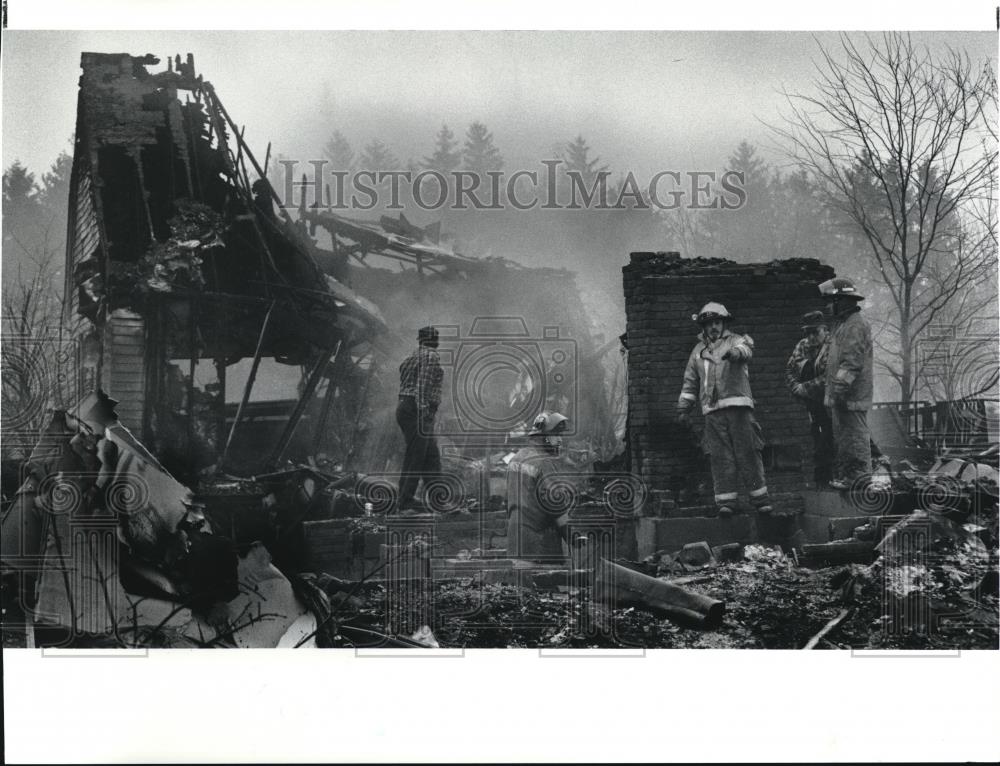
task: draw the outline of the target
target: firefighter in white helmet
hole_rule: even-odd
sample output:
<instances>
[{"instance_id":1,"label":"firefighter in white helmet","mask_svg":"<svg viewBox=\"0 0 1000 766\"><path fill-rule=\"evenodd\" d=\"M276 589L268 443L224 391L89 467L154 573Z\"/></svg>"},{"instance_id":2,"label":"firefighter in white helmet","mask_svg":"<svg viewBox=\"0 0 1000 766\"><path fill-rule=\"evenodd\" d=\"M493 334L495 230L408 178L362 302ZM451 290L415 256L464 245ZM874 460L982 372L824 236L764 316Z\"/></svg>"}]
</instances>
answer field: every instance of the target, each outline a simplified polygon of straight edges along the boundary
<instances>
[{"instance_id":1,"label":"firefighter in white helmet","mask_svg":"<svg viewBox=\"0 0 1000 766\"><path fill-rule=\"evenodd\" d=\"M761 456L763 441L760 428L753 415L754 405L749 381L748 364L753 354L753 340L748 336L733 333L728 329L733 317L722 303L709 302L692 318L703 329L689 358L677 407L678 420L686 424L691 407L698 402L705 417L704 446L709 455L713 478L716 503L720 516L731 516L738 508L737 501L741 483L748 492L751 503L760 514L772 513Z\"/></svg>"},{"instance_id":2,"label":"firefighter in white helmet","mask_svg":"<svg viewBox=\"0 0 1000 766\"><path fill-rule=\"evenodd\" d=\"M849 279L838 277L819 284L820 293L829 305L834 322L827 358L824 403L831 411L836 452L831 487L842 490L850 488L855 482L867 480L871 473L872 450L867 416L873 397L873 344L870 324L861 316L859 304L864 298Z\"/></svg>"},{"instance_id":3,"label":"firefighter in white helmet","mask_svg":"<svg viewBox=\"0 0 1000 766\"><path fill-rule=\"evenodd\" d=\"M568 530L568 503L573 491L569 483L559 478L568 476L567 465L559 458L562 442L562 435L568 427L568 418L557 412L543 411L536 417L527 433L530 443L518 451L509 461L506 480L509 514L507 532L507 550L511 557L541 560L564 561L562 545Z\"/></svg>"}]
</instances>

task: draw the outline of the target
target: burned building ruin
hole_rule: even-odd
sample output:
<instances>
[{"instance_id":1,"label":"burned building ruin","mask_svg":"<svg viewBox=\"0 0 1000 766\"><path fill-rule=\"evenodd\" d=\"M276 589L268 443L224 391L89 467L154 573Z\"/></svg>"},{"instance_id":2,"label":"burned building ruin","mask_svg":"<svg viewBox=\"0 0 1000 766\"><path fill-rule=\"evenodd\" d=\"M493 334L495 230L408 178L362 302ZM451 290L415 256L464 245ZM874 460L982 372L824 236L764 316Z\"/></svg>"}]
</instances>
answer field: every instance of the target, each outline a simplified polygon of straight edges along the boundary
<instances>
[{"instance_id":1,"label":"burned building ruin","mask_svg":"<svg viewBox=\"0 0 1000 766\"><path fill-rule=\"evenodd\" d=\"M834 276L832 267L804 258L755 263L684 257L675 252L634 252L623 270L625 334L600 337L572 272L458 253L438 222L414 224L404 214L356 219L328 207L285 204L269 182L270 145L260 162L212 86L187 59L122 54L84 53L70 188L63 321L78 353L73 386L62 386L29 458L19 465L18 492L4 498L3 572L15 571L32 625L47 645L148 646L424 646L438 596L472 622L499 602L521 611L504 617L502 642L513 629L539 633L538 617L522 607L526 592L579 596L592 629L622 602L704 629L721 626L724 601L681 585L710 578L702 571L744 562L785 569L872 562L883 534L895 524L932 521L944 530L995 511L994 450L942 461L901 423L908 415L886 407L880 416L900 438L896 454L935 467L922 476L907 462L856 497L811 486L813 442L806 408L789 393L784 373L805 313L822 307L817 284ZM734 329L756 340L750 373L773 512L720 517L712 503L711 476L700 439L701 413L687 426L674 416L684 370L699 329L691 316L707 301L723 302L736 316ZM538 562L508 546L508 467L543 409L569 416L553 490L566 532L564 555ZM396 504L403 444L395 421L400 362L414 347L418 326L439 328L445 392L435 423L443 480L412 509ZM583 631L577 640L619 641L620 636ZM985 425L971 446L996 445Z\"/></svg>"},{"instance_id":2,"label":"burned building ruin","mask_svg":"<svg viewBox=\"0 0 1000 766\"><path fill-rule=\"evenodd\" d=\"M309 609L322 646L325 598L295 576L304 571L367 575L385 566L386 528L401 441L392 418L398 363L412 346L416 327L429 320L451 325L454 354L446 386L456 387L469 352L506 345L527 352L526 363L504 367L486 387L511 428L551 397L562 396L587 427L578 432L584 462L596 440L613 441L600 357L614 347L594 340L570 273L465 256L439 244L435 227L416 228L403 218L360 221L284 207L266 179L270 150L259 163L210 83L197 73L192 56L170 58L164 71L153 55L83 53L70 188L63 321L80 352L74 376L23 470L21 486L4 515L4 561L20 573L25 608L38 608L54 642L97 636L118 646L147 640L162 645L274 645ZM453 402L442 414L451 419L445 464L459 481L448 508L463 513L449 536L424 522L419 535L436 552L454 554L456 545L502 550L505 521L496 495L505 464L493 458L509 435L465 429ZM259 579L274 581L277 620L245 619L247 609L260 611L266 596L238 594ZM222 626L206 620L213 603L232 610ZM560 357L546 351L549 340L574 348ZM496 373L496 369L471 365L472 373ZM375 632L364 639L377 644L387 637ZM413 539L413 524L399 536Z\"/></svg>"},{"instance_id":3,"label":"burned building ruin","mask_svg":"<svg viewBox=\"0 0 1000 766\"><path fill-rule=\"evenodd\" d=\"M677 252L636 253L623 269L627 322L630 414L629 435L633 469L654 489L669 491L695 504L707 481L710 493L709 471L695 434L702 416L696 407L695 429L680 427L673 416L687 360L700 330L691 317L708 301L722 302L735 316L734 331L750 335L756 341L750 373L756 416L765 437L764 464L769 486L774 493L801 491L812 470L812 441L807 410L789 394L785 381L785 363L801 336L801 317L806 312L823 308L816 285L834 275L833 269L809 258L753 264L739 264L719 259L685 259Z\"/></svg>"},{"instance_id":4,"label":"burned building ruin","mask_svg":"<svg viewBox=\"0 0 1000 766\"><path fill-rule=\"evenodd\" d=\"M395 398L395 367L410 347L415 327L432 320L454 325L456 337L468 332L478 317L522 317L529 339L551 326L578 345L585 391L602 392L603 382L593 340L569 272L526 268L503 260L481 261L438 245L438 230L415 227L404 218L359 221L302 208L294 221L266 180L268 157L260 165L209 82L195 72L193 59L169 59L167 71L150 73L155 57L86 53L83 57L71 191L65 315L87 352L80 376L81 391L99 387L120 402L118 410L170 470L189 483L205 470L249 475L319 454L340 468L391 464L399 446L384 441L386 407ZM608 442L608 416L599 396L580 418ZM316 238L317 232L329 235L329 249Z\"/></svg>"}]
</instances>

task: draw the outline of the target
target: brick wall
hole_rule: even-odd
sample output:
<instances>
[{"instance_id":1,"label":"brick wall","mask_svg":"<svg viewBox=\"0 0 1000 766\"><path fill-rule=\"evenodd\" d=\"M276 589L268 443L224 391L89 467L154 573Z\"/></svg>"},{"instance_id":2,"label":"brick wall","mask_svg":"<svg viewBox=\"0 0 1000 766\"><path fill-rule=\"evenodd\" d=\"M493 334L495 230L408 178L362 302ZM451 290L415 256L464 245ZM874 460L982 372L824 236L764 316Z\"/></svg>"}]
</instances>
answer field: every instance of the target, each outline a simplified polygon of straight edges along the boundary
<instances>
[{"instance_id":1,"label":"brick wall","mask_svg":"<svg viewBox=\"0 0 1000 766\"><path fill-rule=\"evenodd\" d=\"M704 502L712 491L708 464L699 444L704 425L698 406L689 431L677 425L673 415L682 384L684 368L700 330L690 317L710 300L722 302L735 317L732 331L752 335L756 347L750 367L750 380L756 406L755 413L764 433L768 484L772 491L796 491L812 478L812 443L806 409L791 397L784 383L785 364L801 333L801 317L805 312L823 308L816 285L834 276L834 270L811 258L743 265L720 259L684 259L677 253L643 253L631 253L630 263L623 268L629 355L629 437L632 449L632 470L639 473L651 488L682 491L681 502Z\"/></svg>"}]
</instances>

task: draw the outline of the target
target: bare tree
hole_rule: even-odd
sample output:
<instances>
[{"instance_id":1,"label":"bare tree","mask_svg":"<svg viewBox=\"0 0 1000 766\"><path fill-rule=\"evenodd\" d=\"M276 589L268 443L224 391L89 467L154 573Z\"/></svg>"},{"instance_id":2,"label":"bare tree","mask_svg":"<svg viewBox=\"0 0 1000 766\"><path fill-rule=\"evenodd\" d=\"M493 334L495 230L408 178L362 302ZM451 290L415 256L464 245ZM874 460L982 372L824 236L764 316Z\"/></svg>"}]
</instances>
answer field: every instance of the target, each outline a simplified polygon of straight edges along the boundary
<instances>
[{"instance_id":1,"label":"bare tree","mask_svg":"<svg viewBox=\"0 0 1000 766\"><path fill-rule=\"evenodd\" d=\"M916 346L927 329L940 322L957 300L967 299L962 311L975 312L990 299L985 293L977 306L968 302L969 290L995 275L997 246L992 207L997 154L995 77L989 62L976 69L966 54L950 50L936 57L926 48L915 46L907 34L887 33L878 38L869 37L863 50L845 35L836 53L822 47L814 93L785 94L789 111L784 125L772 126L788 154L818 182L825 201L855 225L866 256L860 278L876 287L874 298L886 297L881 332L875 334L879 345L878 363L898 382L902 401L910 401L919 384L920 369L914 367Z\"/></svg>"},{"instance_id":2,"label":"bare tree","mask_svg":"<svg viewBox=\"0 0 1000 766\"><path fill-rule=\"evenodd\" d=\"M62 398L61 385L71 384L72 379L59 373L68 363L59 357L63 340L60 330L62 298L56 286L59 282L53 268L56 253L49 249L25 254L28 262L18 262L12 279L6 275L2 299L3 367L2 385L3 429L8 436L13 432L36 434L43 424L47 409Z\"/></svg>"}]
</instances>

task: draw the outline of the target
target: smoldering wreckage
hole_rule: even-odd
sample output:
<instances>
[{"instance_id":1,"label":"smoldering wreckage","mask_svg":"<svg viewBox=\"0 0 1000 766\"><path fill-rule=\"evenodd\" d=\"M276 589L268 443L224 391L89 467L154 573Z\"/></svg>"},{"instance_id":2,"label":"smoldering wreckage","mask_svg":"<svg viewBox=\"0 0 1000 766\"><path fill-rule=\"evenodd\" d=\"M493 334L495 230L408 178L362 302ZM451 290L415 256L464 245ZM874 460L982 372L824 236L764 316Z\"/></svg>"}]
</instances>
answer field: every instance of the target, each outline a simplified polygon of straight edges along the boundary
<instances>
[{"instance_id":1,"label":"smoldering wreckage","mask_svg":"<svg viewBox=\"0 0 1000 766\"><path fill-rule=\"evenodd\" d=\"M802 314L817 307L816 284L835 275L812 259L744 265L635 252L625 271L628 407L617 412L608 370L619 363L619 342L592 336L570 273L462 255L443 242L437 227L416 227L403 216L364 221L317 209L281 209L261 165L210 83L178 56L163 69L155 57L85 53L82 63L70 201L64 317L79 364L3 499L4 645L135 647L759 647L764 648L997 647L997 440L987 401L937 402L918 410L874 409L883 466L872 480L838 493L808 484L811 447L808 418L778 381ZM507 429L480 428L454 395L441 404L442 481L426 488L418 512L400 513L395 500L400 447L393 417L396 367L412 343L413 318L445 304L455 317L447 390L476 384L483 349L515 348L529 374L507 376L507 390L479 390L480 413L564 411L572 425L562 449L564 516L571 531L563 555L538 561L508 556L506 466L521 440ZM708 468L693 427L673 422L660 404L675 399L691 340L690 304L723 299L745 306L741 319L757 340L754 384L773 511L720 517L705 498ZM291 370L296 379L285 398L257 395Z\"/></svg>"}]
</instances>

